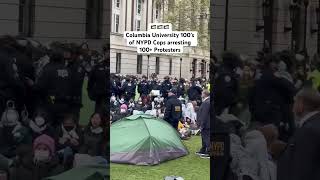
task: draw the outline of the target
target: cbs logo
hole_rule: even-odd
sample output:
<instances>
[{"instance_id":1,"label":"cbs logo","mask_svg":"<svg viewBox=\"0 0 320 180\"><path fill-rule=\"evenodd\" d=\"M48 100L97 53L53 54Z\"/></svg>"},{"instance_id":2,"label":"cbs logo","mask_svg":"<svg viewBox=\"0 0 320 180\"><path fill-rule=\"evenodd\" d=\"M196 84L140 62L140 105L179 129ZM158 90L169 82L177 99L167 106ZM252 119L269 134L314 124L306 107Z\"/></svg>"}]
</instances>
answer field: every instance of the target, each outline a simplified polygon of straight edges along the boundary
<instances>
[{"instance_id":1,"label":"cbs logo","mask_svg":"<svg viewBox=\"0 0 320 180\"><path fill-rule=\"evenodd\" d=\"M170 26L168 25L151 25L151 29L154 29L152 30L157 29L170 29Z\"/></svg>"}]
</instances>

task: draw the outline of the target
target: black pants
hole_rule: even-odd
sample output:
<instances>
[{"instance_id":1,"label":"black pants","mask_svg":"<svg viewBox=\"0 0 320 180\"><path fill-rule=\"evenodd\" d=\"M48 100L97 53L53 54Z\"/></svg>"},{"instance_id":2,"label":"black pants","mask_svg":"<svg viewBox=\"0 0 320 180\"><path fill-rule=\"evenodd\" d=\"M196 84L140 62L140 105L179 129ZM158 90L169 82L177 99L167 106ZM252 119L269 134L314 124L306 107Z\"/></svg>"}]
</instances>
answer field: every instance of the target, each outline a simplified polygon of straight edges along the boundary
<instances>
[{"instance_id":1,"label":"black pants","mask_svg":"<svg viewBox=\"0 0 320 180\"><path fill-rule=\"evenodd\" d=\"M209 153L210 149L210 129L202 129L201 132L202 143L202 147L201 150L207 153Z\"/></svg>"},{"instance_id":2,"label":"black pants","mask_svg":"<svg viewBox=\"0 0 320 180\"><path fill-rule=\"evenodd\" d=\"M73 116L74 114L74 119L76 124L79 125L80 116L81 108L81 107L75 107L71 108L71 109Z\"/></svg>"},{"instance_id":3,"label":"black pants","mask_svg":"<svg viewBox=\"0 0 320 180\"><path fill-rule=\"evenodd\" d=\"M171 119L167 120L166 121L170 124L171 124L172 127L177 130L178 128L179 120Z\"/></svg>"},{"instance_id":4,"label":"black pants","mask_svg":"<svg viewBox=\"0 0 320 180\"><path fill-rule=\"evenodd\" d=\"M47 104L46 107L46 111L49 115L49 120L50 124L54 127L58 127L63 121L65 117L64 117L66 113L72 113L71 109L70 111L70 106L67 104L59 103L55 103L57 104Z\"/></svg>"},{"instance_id":5,"label":"black pants","mask_svg":"<svg viewBox=\"0 0 320 180\"><path fill-rule=\"evenodd\" d=\"M98 98L100 99L96 100L95 107L95 112L97 112L106 113L107 111L107 98Z\"/></svg>"},{"instance_id":6,"label":"black pants","mask_svg":"<svg viewBox=\"0 0 320 180\"><path fill-rule=\"evenodd\" d=\"M127 93L125 96L125 101L129 102L131 98L132 99L134 100L135 96L135 94Z\"/></svg>"}]
</instances>

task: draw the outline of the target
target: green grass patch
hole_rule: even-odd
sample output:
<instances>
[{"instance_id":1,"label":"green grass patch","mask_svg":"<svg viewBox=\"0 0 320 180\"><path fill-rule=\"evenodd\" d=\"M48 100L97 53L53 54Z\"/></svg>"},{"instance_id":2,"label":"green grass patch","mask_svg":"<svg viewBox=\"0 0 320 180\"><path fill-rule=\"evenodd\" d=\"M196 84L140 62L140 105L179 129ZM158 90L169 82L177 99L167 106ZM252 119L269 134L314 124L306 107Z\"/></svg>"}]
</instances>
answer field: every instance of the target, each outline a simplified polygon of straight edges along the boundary
<instances>
[{"instance_id":1,"label":"green grass patch","mask_svg":"<svg viewBox=\"0 0 320 180\"><path fill-rule=\"evenodd\" d=\"M189 155L171 161L165 162L159 165L155 166L139 166L131 165L111 164L110 173L111 171L111 179L114 180L163 180L165 176L173 175L182 177L186 180L210 180L210 159L202 159L194 153L199 150L201 146L201 136L195 136L190 139L183 142L189 151Z\"/></svg>"},{"instance_id":2,"label":"green grass patch","mask_svg":"<svg viewBox=\"0 0 320 180\"><path fill-rule=\"evenodd\" d=\"M210 180L210 159L201 159L194 153L199 150L201 146L201 136L195 136L190 139L183 142L189 151L189 155L178 159L166 162L156 166L141 166L129 165L111 164L111 170L110 168L111 176L111 180L163 180L165 176L173 175L182 177L186 180ZM82 98L83 104L83 108L81 109L80 120L80 125L87 125L90 116L94 111L94 102L90 100L87 94L87 79L85 79L83 87L83 94ZM135 99L138 99L139 95L137 92Z\"/></svg>"},{"instance_id":3,"label":"green grass patch","mask_svg":"<svg viewBox=\"0 0 320 180\"><path fill-rule=\"evenodd\" d=\"M80 122L78 122L82 125L87 125L89 121L90 116L91 116L94 111L95 103L89 99L87 91L87 87L88 81L89 80L85 79L83 84L82 97L82 101L83 107L81 108L80 117Z\"/></svg>"}]
</instances>

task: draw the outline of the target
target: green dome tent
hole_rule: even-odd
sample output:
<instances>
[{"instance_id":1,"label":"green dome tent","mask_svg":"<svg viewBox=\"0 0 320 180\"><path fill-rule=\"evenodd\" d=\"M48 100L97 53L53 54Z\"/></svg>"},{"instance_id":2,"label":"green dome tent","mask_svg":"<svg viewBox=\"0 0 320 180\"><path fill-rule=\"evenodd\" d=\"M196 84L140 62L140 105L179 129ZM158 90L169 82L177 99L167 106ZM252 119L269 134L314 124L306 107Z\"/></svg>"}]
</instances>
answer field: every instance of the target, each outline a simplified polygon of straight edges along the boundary
<instances>
[{"instance_id":1,"label":"green dome tent","mask_svg":"<svg viewBox=\"0 0 320 180\"><path fill-rule=\"evenodd\" d=\"M73 180L71 179L78 180L109 180L110 178L109 172L107 167L101 166L87 166L85 167L80 167L74 168L70 170L56 176L46 178L45 180Z\"/></svg>"},{"instance_id":2,"label":"green dome tent","mask_svg":"<svg viewBox=\"0 0 320 180\"><path fill-rule=\"evenodd\" d=\"M168 160L176 159L177 158L188 154L187 150L181 141L177 131L172 128L170 124L160 119L154 117L150 115L138 114L140 115L133 115L122 119L112 124L111 129L110 135L111 139L110 146L110 161L114 163L119 163L141 165L156 165Z\"/></svg>"}]
</instances>

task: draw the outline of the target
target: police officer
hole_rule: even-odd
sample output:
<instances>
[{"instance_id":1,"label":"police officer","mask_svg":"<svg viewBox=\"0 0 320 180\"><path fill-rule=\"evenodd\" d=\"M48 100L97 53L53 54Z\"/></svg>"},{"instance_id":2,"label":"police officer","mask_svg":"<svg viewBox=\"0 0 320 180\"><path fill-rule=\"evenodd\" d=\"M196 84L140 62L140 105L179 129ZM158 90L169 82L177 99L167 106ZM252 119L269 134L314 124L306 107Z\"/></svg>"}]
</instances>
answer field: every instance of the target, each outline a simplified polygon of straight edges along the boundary
<instances>
[{"instance_id":1,"label":"police officer","mask_svg":"<svg viewBox=\"0 0 320 180\"><path fill-rule=\"evenodd\" d=\"M230 155L231 154L230 149L230 133L231 135L230 129L228 124L224 122L220 119L215 116L211 116L214 117L213 123L211 125L211 141L212 147L214 147L211 151L213 158L215 162L211 168L212 172L214 173L217 180L223 180L228 179L232 177L232 173L230 165L230 163L232 159ZM214 113L211 114L214 115Z\"/></svg>"},{"instance_id":2,"label":"police officer","mask_svg":"<svg viewBox=\"0 0 320 180\"><path fill-rule=\"evenodd\" d=\"M193 101L197 101L198 105L200 105L201 99L202 89L200 85L195 82L197 81L193 81L190 88L189 88L187 92L188 94L189 100Z\"/></svg>"},{"instance_id":3,"label":"police officer","mask_svg":"<svg viewBox=\"0 0 320 180\"><path fill-rule=\"evenodd\" d=\"M145 97L145 96L149 95L150 91L150 86L147 80L146 76L143 75L142 78L141 82L138 84L138 93L139 93L141 97Z\"/></svg>"},{"instance_id":4,"label":"police officer","mask_svg":"<svg viewBox=\"0 0 320 180\"><path fill-rule=\"evenodd\" d=\"M136 88L136 84L133 79L132 77L129 77L125 80L127 81L123 84L122 88L124 92L125 100L127 102L131 99L135 97Z\"/></svg>"},{"instance_id":5,"label":"police officer","mask_svg":"<svg viewBox=\"0 0 320 180\"><path fill-rule=\"evenodd\" d=\"M15 52L16 52L15 48L13 46L14 43L16 43L12 38L8 36L5 36L0 38L0 114L5 110L6 104L8 100L12 100L16 101L22 98L25 91L24 90L24 85L19 74L18 68L16 63L17 63L15 56Z\"/></svg>"},{"instance_id":6,"label":"police officer","mask_svg":"<svg viewBox=\"0 0 320 180\"><path fill-rule=\"evenodd\" d=\"M25 106L25 107L29 114L33 114L35 110L34 108L35 108L37 101L35 100L37 96L33 91L33 85L35 81L36 77L35 76L35 70L33 62L35 60L36 52L35 48L31 50L31 44L27 40L23 40L19 39L17 41L15 57L17 66L19 70L19 75L21 80L24 84L25 90L25 95L23 99L20 99L20 104L26 105Z\"/></svg>"},{"instance_id":7,"label":"police officer","mask_svg":"<svg viewBox=\"0 0 320 180\"><path fill-rule=\"evenodd\" d=\"M161 95L161 84L160 80L158 80L155 76L150 82L149 88L150 88L149 92L151 92L153 90L158 90ZM151 101L154 101L155 96L151 96Z\"/></svg>"},{"instance_id":8,"label":"police officer","mask_svg":"<svg viewBox=\"0 0 320 180\"><path fill-rule=\"evenodd\" d=\"M177 98L176 93L177 95L177 91L176 89L172 89L168 91L168 98L165 104L165 109L164 120L171 124L173 128L177 129L178 127L179 120L182 118L182 106L181 101Z\"/></svg>"},{"instance_id":9,"label":"police officer","mask_svg":"<svg viewBox=\"0 0 320 180\"><path fill-rule=\"evenodd\" d=\"M83 106L82 103L82 90L84 79L86 74L85 67L84 67L82 62L79 58L79 54L78 47L75 45L71 45L70 47L65 49L66 53L65 59L68 64L67 63L67 67L70 69L71 75L70 73L72 86L73 87L72 94L72 100L73 104L72 107L72 111L75 117L76 122L78 123L80 114L80 111Z\"/></svg>"},{"instance_id":10,"label":"police officer","mask_svg":"<svg viewBox=\"0 0 320 180\"><path fill-rule=\"evenodd\" d=\"M172 90L172 85L170 81L169 76L165 76L167 77L164 77L164 80L161 85L161 92L162 96L166 99L168 97L168 93L171 88Z\"/></svg>"},{"instance_id":11,"label":"police officer","mask_svg":"<svg viewBox=\"0 0 320 180\"><path fill-rule=\"evenodd\" d=\"M65 111L69 109L72 104L72 92L73 88L71 72L69 68L66 65L64 59L64 51L62 47L58 47L52 50L50 57L50 62L45 66L38 79L35 85L35 90L41 97L43 105L46 107L47 111L50 115L51 125L55 126L59 125L63 118Z\"/></svg>"},{"instance_id":12,"label":"police officer","mask_svg":"<svg viewBox=\"0 0 320 180\"><path fill-rule=\"evenodd\" d=\"M231 52L225 52L222 57L223 61L222 63L217 70L214 81L214 87L215 91L214 102L215 102L214 106L216 113L218 116L227 108L231 107L236 104L236 99L238 92L239 85L238 84L239 79L237 74L236 73L236 68L240 66L241 65L241 61L239 56L235 53Z\"/></svg>"},{"instance_id":13,"label":"police officer","mask_svg":"<svg viewBox=\"0 0 320 180\"><path fill-rule=\"evenodd\" d=\"M153 77L151 81L150 79L150 87L149 85L150 90L148 91L155 90L161 90L161 88L158 88L158 84L156 76L154 79Z\"/></svg>"},{"instance_id":14,"label":"police officer","mask_svg":"<svg viewBox=\"0 0 320 180\"><path fill-rule=\"evenodd\" d=\"M119 83L117 76L116 78L115 74L110 74L110 88L111 86L110 90L111 96L119 97L119 91L120 81Z\"/></svg>"},{"instance_id":15,"label":"police officer","mask_svg":"<svg viewBox=\"0 0 320 180\"><path fill-rule=\"evenodd\" d=\"M179 96L184 97L185 93L185 87L184 82L185 84L185 79L184 78L180 78L177 88L177 96L179 97L181 97Z\"/></svg>"},{"instance_id":16,"label":"police officer","mask_svg":"<svg viewBox=\"0 0 320 180\"><path fill-rule=\"evenodd\" d=\"M178 92L178 86L179 84L177 79L175 78L171 80L172 86L172 88L177 90ZM178 95L177 93L177 97L180 97Z\"/></svg>"},{"instance_id":17,"label":"police officer","mask_svg":"<svg viewBox=\"0 0 320 180\"><path fill-rule=\"evenodd\" d=\"M273 124L278 127L283 123L289 124L287 125L293 124L293 119L287 117L291 112L289 106L291 104L293 104L293 98L296 91L293 83L288 80L284 78L277 77L277 73L279 60L276 55L269 55L265 60L265 64L262 73L254 83L254 85L250 93L249 102L249 108L252 113L253 121L258 122L262 124ZM282 134L280 131L280 137Z\"/></svg>"},{"instance_id":18,"label":"police officer","mask_svg":"<svg viewBox=\"0 0 320 180\"><path fill-rule=\"evenodd\" d=\"M105 112L106 110L108 93L107 86L107 82L109 82L107 78L108 68L108 63L107 59L103 59L102 61L98 62L98 64L94 67L92 71L89 75L88 82L88 86L87 88L89 96L91 100L95 101L95 111L101 111Z\"/></svg>"}]
</instances>

